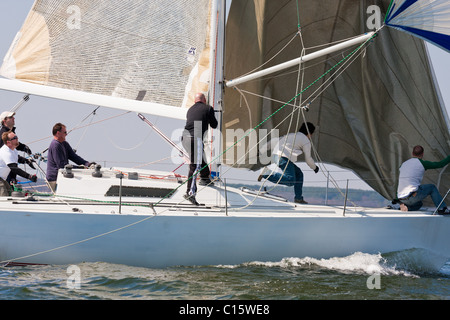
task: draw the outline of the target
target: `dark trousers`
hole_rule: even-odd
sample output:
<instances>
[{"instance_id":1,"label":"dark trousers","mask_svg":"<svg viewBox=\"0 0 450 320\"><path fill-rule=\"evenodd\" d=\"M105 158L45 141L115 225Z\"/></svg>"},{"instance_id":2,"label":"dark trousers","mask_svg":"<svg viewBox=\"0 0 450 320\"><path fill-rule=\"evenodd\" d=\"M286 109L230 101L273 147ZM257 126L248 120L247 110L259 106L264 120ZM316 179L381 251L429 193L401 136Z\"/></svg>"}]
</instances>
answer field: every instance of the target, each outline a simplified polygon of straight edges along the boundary
<instances>
[{"instance_id":1,"label":"dark trousers","mask_svg":"<svg viewBox=\"0 0 450 320\"><path fill-rule=\"evenodd\" d=\"M182 142L183 146L187 152L190 158L187 186L187 193L191 195L195 195L197 189L195 181L198 173L197 171L200 170L200 177L205 180L209 180L210 172L209 168L205 161L203 141L201 139L197 139L189 135L183 135Z\"/></svg>"},{"instance_id":2,"label":"dark trousers","mask_svg":"<svg viewBox=\"0 0 450 320\"><path fill-rule=\"evenodd\" d=\"M294 186L295 200L303 200L302 191L303 184L304 180L304 176L302 170L287 158L282 156L274 155L274 159L279 168L284 172L284 174L276 172L269 176L263 176L268 180L276 184L282 184L288 186Z\"/></svg>"}]
</instances>

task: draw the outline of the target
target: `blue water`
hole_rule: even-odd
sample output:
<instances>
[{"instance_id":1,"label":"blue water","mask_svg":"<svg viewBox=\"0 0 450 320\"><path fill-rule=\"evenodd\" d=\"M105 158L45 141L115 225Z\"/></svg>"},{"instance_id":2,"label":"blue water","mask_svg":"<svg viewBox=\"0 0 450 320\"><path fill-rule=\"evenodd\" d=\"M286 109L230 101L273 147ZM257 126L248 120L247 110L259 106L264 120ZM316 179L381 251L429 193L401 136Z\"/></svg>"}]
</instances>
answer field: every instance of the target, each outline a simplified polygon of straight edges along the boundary
<instances>
[{"instance_id":1,"label":"blue water","mask_svg":"<svg viewBox=\"0 0 450 320\"><path fill-rule=\"evenodd\" d=\"M0 267L0 297L4 300L200 300L357 300L402 300L406 299L423 300L450 300L450 265L449 261L442 269L432 271L413 264L406 265L389 256L356 253L347 257L317 260L310 258L289 258L274 262L251 262L239 265L198 266L186 267L182 266L160 269L150 269L98 262L94 263L82 263L74 266L62 265L29 266L23 267Z\"/></svg>"}]
</instances>

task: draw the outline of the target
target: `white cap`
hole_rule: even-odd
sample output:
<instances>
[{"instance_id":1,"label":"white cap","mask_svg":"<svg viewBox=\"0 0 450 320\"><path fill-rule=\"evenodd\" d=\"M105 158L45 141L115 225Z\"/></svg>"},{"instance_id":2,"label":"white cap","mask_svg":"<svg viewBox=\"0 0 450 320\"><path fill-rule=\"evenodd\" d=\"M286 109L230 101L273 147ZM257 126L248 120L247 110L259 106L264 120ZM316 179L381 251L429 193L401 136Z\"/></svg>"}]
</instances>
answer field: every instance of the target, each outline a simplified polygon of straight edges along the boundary
<instances>
[{"instance_id":1,"label":"white cap","mask_svg":"<svg viewBox=\"0 0 450 320\"><path fill-rule=\"evenodd\" d=\"M2 113L1 112L0 118L0 122L2 122L5 118L14 116L15 114L15 112L6 111Z\"/></svg>"}]
</instances>

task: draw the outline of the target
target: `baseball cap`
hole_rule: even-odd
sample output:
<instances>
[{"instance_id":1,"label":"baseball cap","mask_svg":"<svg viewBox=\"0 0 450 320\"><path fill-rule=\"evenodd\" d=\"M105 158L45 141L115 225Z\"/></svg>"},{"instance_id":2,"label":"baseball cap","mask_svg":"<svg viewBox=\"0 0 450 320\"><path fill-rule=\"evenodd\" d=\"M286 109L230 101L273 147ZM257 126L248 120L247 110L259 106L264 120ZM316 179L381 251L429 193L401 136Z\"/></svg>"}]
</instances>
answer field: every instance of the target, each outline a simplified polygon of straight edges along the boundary
<instances>
[{"instance_id":1,"label":"baseball cap","mask_svg":"<svg viewBox=\"0 0 450 320\"><path fill-rule=\"evenodd\" d=\"M5 118L14 116L15 114L15 112L5 111L2 113L1 113L0 117L0 121L3 121Z\"/></svg>"}]
</instances>

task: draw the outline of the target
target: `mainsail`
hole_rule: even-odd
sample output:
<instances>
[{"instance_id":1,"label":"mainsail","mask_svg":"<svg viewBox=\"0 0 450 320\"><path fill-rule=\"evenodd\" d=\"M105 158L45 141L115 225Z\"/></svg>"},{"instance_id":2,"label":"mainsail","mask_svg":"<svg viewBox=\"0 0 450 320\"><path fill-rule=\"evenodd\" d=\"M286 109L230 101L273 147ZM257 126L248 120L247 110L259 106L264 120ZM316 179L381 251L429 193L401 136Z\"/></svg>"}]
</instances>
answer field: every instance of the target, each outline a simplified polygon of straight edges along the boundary
<instances>
[{"instance_id":1,"label":"mainsail","mask_svg":"<svg viewBox=\"0 0 450 320\"><path fill-rule=\"evenodd\" d=\"M20 31L17 35L5 59L1 69L1 75L8 78L41 85L124 99L141 100L144 107L148 105L147 111L151 114L152 103L158 105L184 108L192 105L193 93L198 91L207 92L210 78L210 0L191 0L170 2L141 0L129 1L116 0L106 1L63 0L59 1L37 0L34 4ZM126 101L122 100L123 108L127 108Z\"/></svg>"},{"instance_id":2,"label":"mainsail","mask_svg":"<svg viewBox=\"0 0 450 320\"><path fill-rule=\"evenodd\" d=\"M342 68L342 75L329 71L355 49L307 63L299 74L298 67L232 88L225 91L224 136L224 148L230 147L238 130L245 133L252 128L258 128L254 134L260 138L265 132L259 129L279 129L279 136L298 129L297 120L303 121L302 114L317 126L313 142L321 161L352 170L378 192L390 200L395 197L398 178L398 169L402 162L410 157L413 146L419 144L425 148L427 160L438 161L450 154L449 135L446 112L441 102L439 90L435 85L432 69L423 41L393 29L382 28L378 36L354 56L354 62ZM226 51L226 79L233 79L262 66L266 68L298 57L304 53L316 50L318 46L355 37L368 31L368 18L378 8L383 15L387 10L391 1L315 0L283 1L244 0L233 1L227 22ZM226 163L255 170L261 167L262 153L252 153L243 161L238 158L238 148L246 147L249 151L252 143L246 138L235 146L233 157L225 157ZM440 180L440 189L444 194L450 187L449 168L440 176L440 171L432 170L425 175L424 183L435 183ZM309 112L300 112L303 105L309 105Z\"/></svg>"}]
</instances>

